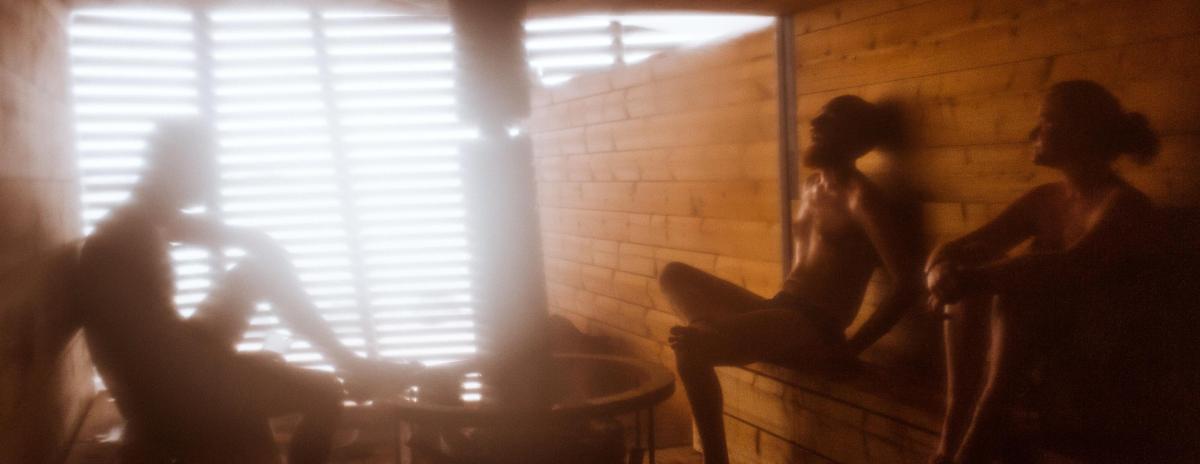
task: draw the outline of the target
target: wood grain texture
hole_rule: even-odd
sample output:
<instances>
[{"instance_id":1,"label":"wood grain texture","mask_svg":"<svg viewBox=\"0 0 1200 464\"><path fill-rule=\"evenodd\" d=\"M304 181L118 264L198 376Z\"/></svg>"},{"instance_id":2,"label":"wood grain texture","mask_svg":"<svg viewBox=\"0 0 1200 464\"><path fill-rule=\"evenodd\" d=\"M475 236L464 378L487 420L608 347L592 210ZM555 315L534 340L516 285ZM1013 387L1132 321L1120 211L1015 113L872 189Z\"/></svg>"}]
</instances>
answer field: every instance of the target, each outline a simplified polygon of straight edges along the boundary
<instances>
[{"instance_id":1,"label":"wood grain texture","mask_svg":"<svg viewBox=\"0 0 1200 464\"><path fill-rule=\"evenodd\" d=\"M985 223L1026 190L1060 178L1054 171L1032 165L1027 141L1044 91L1056 81L1091 78L1111 89L1128 109L1144 113L1162 138L1163 153L1148 166L1119 161L1118 170L1161 205L1200 206L1200 3L1184 0L848 0L811 6L795 15L797 124L802 149L807 144L809 123L828 99L847 93L896 103L904 115L909 143L901 153L871 153L858 164L872 178L898 178L920 198L914 220L924 225L926 247L957 237ZM554 306L573 321L622 340L630 351L671 364L670 350L662 348L667 331L676 321L652 277L669 261L682 261L769 295L779 284L772 184L778 180L775 129L773 44L766 35L692 51L668 53L646 64L590 76L551 91L535 92L534 136L547 269ZM819 388L796 378L777 386L750 370L722 371L731 403L730 438L737 462L921 462L931 446L929 411L850 395L854 389L818 393L916 419L915 429L851 411L799 409L787 399ZM885 338L868 358L895 361L895 352L936 358L936 336L919 320ZM857 324L871 312L886 290L885 279L876 276Z\"/></svg>"},{"instance_id":2,"label":"wood grain texture","mask_svg":"<svg viewBox=\"0 0 1200 464\"><path fill-rule=\"evenodd\" d=\"M627 353L673 365L673 353L666 345L670 327L681 323L658 287L657 274L668 262L684 261L767 296L779 287L777 105L773 31L763 31L722 44L662 54L642 63L576 79L558 88L534 92L534 111L531 122L549 299L552 309L592 333L610 336ZM666 443L691 444L690 416L681 393L666 406L659 439Z\"/></svg>"}]
</instances>

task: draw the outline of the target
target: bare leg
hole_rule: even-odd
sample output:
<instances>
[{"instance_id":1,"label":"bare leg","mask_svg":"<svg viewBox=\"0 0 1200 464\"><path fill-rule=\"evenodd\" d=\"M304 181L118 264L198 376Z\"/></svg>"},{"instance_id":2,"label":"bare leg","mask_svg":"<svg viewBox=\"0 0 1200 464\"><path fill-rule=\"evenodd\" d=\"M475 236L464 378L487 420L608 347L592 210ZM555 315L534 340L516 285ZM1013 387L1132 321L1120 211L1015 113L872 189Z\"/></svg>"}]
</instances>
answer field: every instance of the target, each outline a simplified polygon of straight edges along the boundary
<instances>
[{"instance_id":1,"label":"bare leg","mask_svg":"<svg viewBox=\"0 0 1200 464\"><path fill-rule=\"evenodd\" d=\"M676 349L677 369L693 414L694 420L698 428L705 464L719 464L728 462L723 420L723 401L720 385L711 361L689 355L687 351Z\"/></svg>"},{"instance_id":2,"label":"bare leg","mask_svg":"<svg viewBox=\"0 0 1200 464\"><path fill-rule=\"evenodd\" d=\"M978 462L993 455L1004 427L1004 414L1011 405L1020 373L1027 365L1025 357L1031 342L1038 334L1029 333L1036 328L1023 319L1028 315L1036 313L1035 302L1028 298L1017 301L1007 297L998 297L990 311L990 339L985 380L970 423L963 436L961 445L956 455L955 462Z\"/></svg>"},{"instance_id":3,"label":"bare leg","mask_svg":"<svg viewBox=\"0 0 1200 464\"><path fill-rule=\"evenodd\" d=\"M665 266L660 275L660 283L663 291L670 300L675 311L690 325L702 326L705 322L724 318L737 313L761 306L765 300L749 291L688 265L672 262ZM698 354L698 350L682 348L698 344L686 343L675 346L677 369L689 402L700 438L706 464L722 464L728 462L723 420L723 401L720 385L713 367L715 363L709 356ZM684 336L685 329L678 327L672 330L674 336Z\"/></svg>"},{"instance_id":4,"label":"bare leg","mask_svg":"<svg viewBox=\"0 0 1200 464\"><path fill-rule=\"evenodd\" d=\"M202 302L198 306L197 311L187 321L187 325L218 345L234 350L236 344L242 337L255 310L255 303L260 297L252 284L259 279L257 275L260 271L254 266L239 264L225 273Z\"/></svg>"},{"instance_id":5,"label":"bare leg","mask_svg":"<svg viewBox=\"0 0 1200 464\"><path fill-rule=\"evenodd\" d=\"M289 443L288 462L292 464L324 463L328 458L342 409L343 394L341 385L335 377L329 374L298 368L275 362L252 358L241 359L245 377L240 383L241 398L266 417L272 417L298 412L303 416Z\"/></svg>"},{"instance_id":6,"label":"bare leg","mask_svg":"<svg viewBox=\"0 0 1200 464\"><path fill-rule=\"evenodd\" d=\"M239 267L246 267L243 280L255 297L269 301L272 305L274 311L289 327L312 343L319 351L340 368L345 368L345 365L361 361L355 354L343 346L325 320L320 317L318 310L305 291L285 253L268 250L262 253L263 257L245 260Z\"/></svg>"},{"instance_id":7,"label":"bare leg","mask_svg":"<svg viewBox=\"0 0 1200 464\"><path fill-rule=\"evenodd\" d=\"M333 375L298 368L265 358L249 355L235 355L234 365L224 369L213 380L215 397L211 399L218 405L231 405L239 414L250 414L244 422L292 413L299 413L303 416L290 443L289 459L291 463L324 462L328 455L341 410L342 386ZM256 301L265 298L276 304L298 305L313 318L319 318L290 269L269 269L252 261L243 263L228 272L188 323L211 338L214 342L231 350L248 325Z\"/></svg>"},{"instance_id":8,"label":"bare leg","mask_svg":"<svg viewBox=\"0 0 1200 464\"><path fill-rule=\"evenodd\" d=\"M662 290L671 302L676 312L690 324L720 319L738 313L761 308L765 302L765 299L746 289L691 266L677 262L673 262L666 265L661 272L659 278Z\"/></svg>"},{"instance_id":9,"label":"bare leg","mask_svg":"<svg viewBox=\"0 0 1200 464\"><path fill-rule=\"evenodd\" d=\"M675 308L691 324L672 329L672 346L676 353L677 368L693 413L707 464L723 464L728 462L723 420L723 401L721 389L714 367L720 365L733 365L770 358L818 353L821 349L818 334L806 318L796 311L780 309L762 309L766 301L749 291L689 266L673 263L663 269L661 277L662 286Z\"/></svg>"},{"instance_id":10,"label":"bare leg","mask_svg":"<svg viewBox=\"0 0 1200 464\"><path fill-rule=\"evenodd\" d=\"M990 310L990 297L964 301L948 308L949 318L943 322L947 376L946 409L940 440L931 463L949 462L957 452L973 411L982 386L985 367L985 355L988 344L987 334L988 326L987 314Z\"/></svg>"}]
</instances>

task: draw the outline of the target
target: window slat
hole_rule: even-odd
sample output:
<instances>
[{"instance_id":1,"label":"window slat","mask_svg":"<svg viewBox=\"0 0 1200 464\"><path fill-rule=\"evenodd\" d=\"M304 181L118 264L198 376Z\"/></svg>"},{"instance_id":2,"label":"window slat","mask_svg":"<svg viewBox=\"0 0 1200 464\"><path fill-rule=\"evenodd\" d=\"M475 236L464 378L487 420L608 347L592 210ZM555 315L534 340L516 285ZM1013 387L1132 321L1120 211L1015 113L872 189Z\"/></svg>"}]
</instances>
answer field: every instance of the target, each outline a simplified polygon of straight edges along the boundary
<instances>
[{"instance_id":1,"label":"window slat","mask_svg":"<svg viewBox=\"0 0 1200 464\"><path fill-rule=\"evenodd\" d=\"M340 338L354 350L396 360L451 361L475 353L475 334L458 143L476 135L457 119L453 31L447 18L389 13L350 14L291 8L258 10L220 9L197 16L188 10L91 8L74 12L70 29L72 77L85 232L127 197L144 162L146 140L158 120L169 115L213 115L217 135L221 195L213 210L229 223L264 230L289 251L306 292ZM544 82L564 80L578 73L644 57L697 35L692 31L658 30L653 18L637 18L637 27L614 27L614 17L595 17L529 22L527 49ZM197 247L172 248L178 283L177 304L182 316L190 315L219 275L216 254ZM277 315L262 305L239 349L261 349L271 333L286 330ZM326 371L332 367L303 340L293 340L285 356L296 364ZM613 55L614 32L626 33L625 56ZM236 262L243 250L222 250L226 263Z\"/></svg>"}]
</instances>

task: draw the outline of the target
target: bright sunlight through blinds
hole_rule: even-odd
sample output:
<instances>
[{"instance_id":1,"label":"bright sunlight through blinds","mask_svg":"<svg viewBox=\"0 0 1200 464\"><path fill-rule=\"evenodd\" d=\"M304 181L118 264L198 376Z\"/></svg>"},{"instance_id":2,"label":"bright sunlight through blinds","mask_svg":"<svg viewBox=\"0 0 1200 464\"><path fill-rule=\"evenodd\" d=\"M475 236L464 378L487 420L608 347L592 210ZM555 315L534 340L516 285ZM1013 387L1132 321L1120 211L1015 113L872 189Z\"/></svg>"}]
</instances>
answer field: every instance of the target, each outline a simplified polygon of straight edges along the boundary
<instances>
[{"instance_id":1,"label":"bright sunlight through blinds","mask_svg":"<svg viewBox=\"0 0 1200 464\"><path fill-rule=\"evenodd\" d=\"M464 358L476 351L458 143L474 134L456 118L453 33L446 18L389 13L294 10L184 10L101 8L75 11L70 28L71 67L85 234L112 208L126 200L142 166L148 137L159 120L191 115L213 123L218 137L220 196L211 213L232 224L264 230L289 249L307 291L344 343L364 356L438 363ZM641 60L668 48L699 43L765 26L770 18L723 15L630 15L538 19L525 24L531 68L545 86L561 83L578 74ZM176 302L183 317L192 314L221 267L236 261L237 249L214 254L200 247L172 248L178 292ZM279 349L289 362L320 369L332 368L303 340L294 338L266 306L260 308L239 350Z\"/></svg>"},{"instance_id":2,"label":"bright sunlight through blinds","mask_svg":"<svg viewBox=\"0 0 1200 464\"><path fill-rule=\"evenodd\" d=\"M264 230L289 250L308 293L344 343L365 356L436 363L459 359L476 351L457 143L470 134L455 116L453 44L447 19L394 14L296 11L217 11L201 14L179 11L109 9L76 11L71 28L72 66L85 223L88 228L126 198L142 163L147 137L159 119L192 114L216 122L221 195L214 213L229 223ZM191 314L214 278L213 269L237 259L234 250L216 258L203 249L177 247L172 252L177 272L178 306L184 317ZM257 350L284 339L287 361L324 370L330 367L305 340L292 339L269 308L261 307L239 349Z\"/></svg>"}]
</instances>

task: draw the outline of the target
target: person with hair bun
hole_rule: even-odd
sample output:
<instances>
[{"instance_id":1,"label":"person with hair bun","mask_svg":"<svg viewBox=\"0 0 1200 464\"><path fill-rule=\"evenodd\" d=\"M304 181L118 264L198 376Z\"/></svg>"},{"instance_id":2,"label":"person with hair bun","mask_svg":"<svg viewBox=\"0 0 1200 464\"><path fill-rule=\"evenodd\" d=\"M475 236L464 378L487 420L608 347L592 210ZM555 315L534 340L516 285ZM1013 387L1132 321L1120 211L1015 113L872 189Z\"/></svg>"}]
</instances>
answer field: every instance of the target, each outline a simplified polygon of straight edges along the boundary
<instances>
[{"instance_id":1,"label":"person with hair bun","mask_svg":"<svg viewBox=\"0 0 1200 464\"><path fill-rule=\"evenodd\" d=\"M1081 333L1095 333L1102 321L1122 310L1104 299L1130 280L1119 273L1139 257L1149 255L1160 241L1154 235L1155 209L1148 198L1114 171L1112 164L1120 155L1128 155L1137 163L1148 163L1159 151L1159 142L1142 115L1125 111L1110 92L1093 81L1075 80L1053 84L1044 99L1037 124L1031 134L1034 163L1061 172L1065 180L1036 187L1016 200L994 219L973 232L938 247L927 260L926 275L931 309L944 311L947 371L947 410L940 441L932 462L989 462L1002 449L1007 415L1019 388L1019 377L1033 367L1034 360L1073 348ZM1007 253L1029 240L1029 252L1010 257ZM1105 378L1095 371L1083 376L1092 380Z\"/></svg>"},{"instance_id":2,"label":"person with hair bun","mask_svg":"<svg viewBox=\"0 0 1200 464\"><path fill-rule=\"evenodd\" d=\"M813 173L804 184L799 211L792 226L795 260L783 287L773 298L765 299L750 291L691 266L676 262L668 263L660 273L661 288L687 325L671 328L669 342L675 352L678 371L690 403L703 448L705 463L728 463L723 425L722 396L714 365L742 365L754 361L770 361L792 366L819 366L847 362L889 330L906 310L918 303L921 288L919 246L912 242L893 200L855 168L855 160L877 147L889 143L898 126L883 108L847 94L830 100L811 124L812 142L802 160ZM843 333L856 317L873 271L880 266L891 279L891 290L878 307L851 337Z\"/></svg>"}]
</instances>

